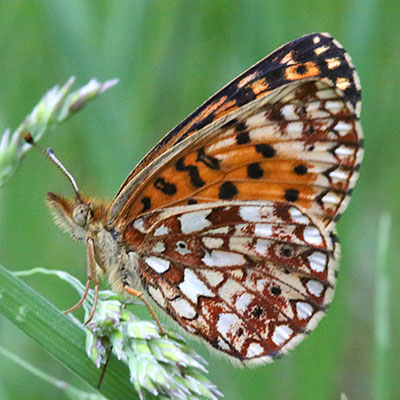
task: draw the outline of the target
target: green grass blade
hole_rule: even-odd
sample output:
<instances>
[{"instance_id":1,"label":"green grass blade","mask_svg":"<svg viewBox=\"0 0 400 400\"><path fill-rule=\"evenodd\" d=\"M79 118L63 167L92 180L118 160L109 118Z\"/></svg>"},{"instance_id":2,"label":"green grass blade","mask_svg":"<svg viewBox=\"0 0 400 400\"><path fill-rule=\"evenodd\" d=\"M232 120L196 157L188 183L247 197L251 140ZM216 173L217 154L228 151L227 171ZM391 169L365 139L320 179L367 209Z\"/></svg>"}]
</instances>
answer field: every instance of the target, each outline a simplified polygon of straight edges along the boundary
<instances>
[{"instance_id":1,"label":"green grass blade","mask_svg":"<svg viewBox=\"0 0 400 400\"><path fill-rule=\"evenodd\" d=\"M67 397L74 400L76 399L83 400L103 400L106 398L100 394L96 393L88 393L84 392L69 384L68 382L60 380L40 370L31 364L19 357L15 354L0 346L0 355L19 365L22 368L28 371L35 376L51 385L53 385L59 389L60 391L64 392Z\"/></svg>"},{"instance_id":2,"label":"green grass blade","mask_svg":"<svg viewBox=\"0 0 400 400\"><path fill-rule=\"evenodd\" d=\"M390 327L389 316L390 305L389 300L390 287L387 269L387 258L390 236L390 229L391 219L389 214L383 214L380 219L378 230L376 277L375 304L375 343L373 387L373 399L380 400L384 400L389 398L389 356L388 352L389 348L389 331Z\"/></svg>"},{"instance_id":3,"label":"green grass blade","mask_svg":"<svg viewBox=\"0 0 400 400\"><path fill-rule=\"evenodd\" d=\"M98 381L100 372L86 355L85 348L85 332L54 306L24 282L9 272L4 267L0 266L0 312L35 341L41 345L60 362L71 370L91 387L95 387ZM112 356L101 388L99 392L110 399L137 399L138 395L129 383L128 368Z\"/></svg>"}]
</instances>

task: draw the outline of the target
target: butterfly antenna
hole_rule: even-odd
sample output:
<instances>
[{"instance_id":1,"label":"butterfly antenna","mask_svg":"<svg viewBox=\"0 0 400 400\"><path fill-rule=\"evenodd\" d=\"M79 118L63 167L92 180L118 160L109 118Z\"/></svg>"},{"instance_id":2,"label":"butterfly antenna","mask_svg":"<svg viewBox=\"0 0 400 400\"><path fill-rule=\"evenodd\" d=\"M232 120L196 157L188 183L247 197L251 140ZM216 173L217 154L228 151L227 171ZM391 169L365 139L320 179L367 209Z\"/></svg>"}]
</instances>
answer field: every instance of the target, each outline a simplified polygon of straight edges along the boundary
<instances>
[{"instance_id":1,"label":"butterfly antenna","mask_svg":"<svg viewBox=\"0 0 400 400\"><path fill-rule=\"evenodd\" d=\"M27 133L24 138L27 143L36 148L40 151L58 167L61 172L65 175L72 185L78 201L81 202L81 197L79 189L75 180L69 172L55 155L53 150L50 148L45 149L36 143L33 139L30 133Z\"/></svg>"}]
</instances>

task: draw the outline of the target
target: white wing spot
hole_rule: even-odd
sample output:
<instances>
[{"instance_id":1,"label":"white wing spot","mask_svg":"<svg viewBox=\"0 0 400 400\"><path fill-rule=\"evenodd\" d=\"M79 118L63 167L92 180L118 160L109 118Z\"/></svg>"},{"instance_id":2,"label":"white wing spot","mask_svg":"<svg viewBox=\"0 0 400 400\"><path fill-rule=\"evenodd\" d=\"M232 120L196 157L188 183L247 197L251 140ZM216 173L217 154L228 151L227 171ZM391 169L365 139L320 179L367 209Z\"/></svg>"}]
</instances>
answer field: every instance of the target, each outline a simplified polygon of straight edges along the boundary
<instances>
[{"instance_id":1,"label":"white wing spot","mask_svg":"<svg viewBox=\"0 0 400 400\"><path fill-rule=\"evenodd\" d=\"M322 197L321 201L324 203L329 203L335 205L339 204L340 200L341 202L341 197L337 196L334 192L329 192L324 196Z\"/></svg>"},{"instance_id":2,"label":"white wing spot","mask_svg":"<svg viewBox=\"0 0 400 400\"><path fill-rule=\"evenodd\" d=\"M145 260L146 264L151 268L158 273L163 273L169 270L170 266L170 262L161 258L153 256L145 258Z\"/></svg>"},{"instance_id":3,"label":"white wing spot","mask_svg":"<svg viewBox=\"0 0 400 400\"><path fill-rule=\"evenodd\" d=\"M315 36L313 39L313 43L316 44L318 44L320 41L320 37L319 36Z\"/></svg>"},{"instance_id":4,"label":"white wing spot","mask_svg":"<svg viewBox=\"0 0 400 400\"><path fill-rule=\"evenodd\" d=\"M276 327L272 336L272 341L278 346L280 346L289 339L293 331L289 326L285 325L281 325Z\"/></svg>"},{"instance_id":5,"label":"white wing spot","mask_svg":"<svg viewBox=\"0 0 400 400\"><path fill-rule=\"evenodd\" d=\"M295 111L295 106L292 104L287 104L281 108L281 113L286 120L294 120L298 118L298 117Z\"/></svg>"},{"instance_id":6,"label":"white wing spot","mask_svg":"<svg viewBox=\"0 0 400 400\"><path fill-rule=\"evenodd\" d=\"M261 219L260 211L260 207L254 206L243 206L239 208L239 214L243 221L253 222L258 221Z\"/></svg>"},{"instance_id":7,"label":"white wing spot","mask_svg":"<svg viewBox=\"0 0 400 400\"><path fill-rule=\"evenodd\" d=\"M268 282L268 280L264 279L261 279L257 280L256 284L257 290L261 292L263 291L265 287Z\"/></svg>"},{"instance_id":8,"label":"white wing spot","mask_svg":"<svg viewBox=\"0 0 400 400\"><path fill-rule=\"evenodd\" d=\"M149 293L156 303L160 305L163 309L166 305L165 299L160 289L158 288L152 287L154 286L149 285L147 289Z\"/></svg>"},{"instance_id":9,"label":"white wing spot","mask_svg":"<svg viewBox=\"0 0 400 400\"><path fill-rule=\"evenodd\" d=\"M211 223L206 217L210 214L212 210L208 209L209 210L203 210L187 213L182 214L178 219L180 220L181 228L182 233L187 234L194 232L201 231L211 225Z\"/></svg>"},{"instance_id":10,"label":"white wing spot","mask_svg":"<svg viewBox=\"0 0 400 400\"><path fill-rule=\"evenodd\" d=\"M299 319L308 319L313 313L313 309L311 305L307 303L298 301L296 304L296 309L297 315Z\"/></svg>"},{"instance_id":11,"label":"white wing spot","mask_svg":"<svg viewBox=\"0 0 400 400\"><path fill-rule=\"evenodd\" d=\"M344 145L341 145L335 149L335 154L339 156L349 156L353 155L354 151L354 149L352 148L350 148Z\"/></svg>"},{"instance_id":12,"label":"white wing spot","mask_svg":"<svg viewBox=\"0 0 400 400\"><path fill-rule=\"evenodd\" d=\"M240 253L247 253L247 252L252 250L252 238L250 237L242 237L232 236L229 240L229 250Z\"/></svg>"},{"instance_id":13,"label":"white wing spot","mask_svg":"<svg viewBox=\"0 0 400 400\"><path fill-rule=\"evenodd\" d=\"M318 251L314 251L309 257L308 255L308 260L310 264L310 268L315 271L318 272L323 272L326 266L327 260L327 255L324 253Z\"/></svg>"},{"instance_id":14,"label":"white wing spot","mask_svg":"<svg viewBox=\"0 0 400 400\"><path fill-rule=\"evenodd\" d=\"M247 311L249 305L253 299L255 297L247 293L242 293L236 300L236 301L235 305L238 311L243 313Z\"/></svg>"},{"instance_id":15,"label":"white wing spot","mask_svg":"<svg viewBox=\"0 0 400 400\"><path fill-rule=\"evenodd\" d=\"M264 350L262 346L258 343L254 342L249 345L246 356L248 358L252 358L260 355L263 354Z\"/></svg>"},{"instance_id":16,"label":"white wing spot","mask_svg":"<svg viewBox=\"0 0 400 400\"><path fill-rule=\"evenodd\" d=\"M335 69L339 67L341 63L339 57L334 57L336 58L328 58L324 61L327 63L328 69Z\"/></svg>"},{"instance_id":17,"label":"white wing spot","mask_svg":"<svg viewBox=\"0 0 400 400\"><path fill-rule=\"evenodd\" d=\"M321 235L319 231L316 227L310 226L306 226L303 233L304 240L308 243L312 245L321 245L322 243L322 239Z\"/></svg>"},{"instance_id":18,"label":"white wing spot","mask_svg":"<svg viewBox=\"0 0 400 400\"><path fill-rule=\"evenodd\" d=\"M230 347L222 337L219 337L218 340L218 348L220 349L229 350L230 352L231 348Z\"/></svg>"},{"instance_id":19,"label":"white wing spot","mask_svg":"<svg viewBox=\"0 0 400 400\"><path fill-rule=\"evenodd\" d=\"M266 255L269 247L269 242L267 241L268 240L258 239L255 246L255 250L258 254L262 255Z\"/></svg>"},{"instance_id":20,"label":"white wing spot","mask_svg":"<svg viewBox=\"0 0 400 400\"><path fill-rule=\"evenodd\" d=\"M350 82L348 78L343 78L337 78L336 81L336 85L340 90L344 91L350 86Z\"/></svg>"},{"instance_id":21,"label":"white wing spot","mask_svg":"<svg viewBox=\"0 0 400 400\"><path fill-rule=\"evenodd\" d=\"M301 214L300 210L294 207L292 207L289 209L289 213L290 215L292 220L296 223L305 225L309 223L309 219L302 213Z\"/></svg>"},{"instance_id":22,"label":"white wing spot","mask_svg":"<svg viewBox=\"0 0 400 400\"><path fill-rule=\"evenodd\" d=\"M164 243L162 242L157 242L153 247L153 252L160 253L164 252L166 249L166 247Z\"/></svg>"},{"instance_id":23,"label":"white wing spot","mask_svg":"<svg viewBox=\"0 0 400 400\"><path fill-rule=\"evenodd\" d=\"M180 289L184 294L187 297L194 303L196 304L199 296L203 296L214 297L214 293L205 285L193 271L188 268L184 269L184 280L178 285Z\"/></svg>"},{"instance_id":24,"label":"white wing spot","mask_svg":"<svg viewBox=\"0 0 400 400\"><path fill-rule=\"evenodd\" d=\"M231 276L236 279L239 280L243 279L243 273L242 269L236 269L229 271L231 272Z\"/></svg>"},{"instance_id":25,"label":"white wing spot","mask_svg":"<svg viewBox=\"0 0 400 400\"><path fill-rule=\"evenodd\" d=\"M209 270L206 270L205 269L198 272L208 281L208 282L210 286L215 287L220 284L223 280L224 278L224 276L221 272Z\"/></svg>"},{"instance_id":26,"label":"white wing spot","mask_svg":"<svg viewBox=\"0 0 400 400\"><path fill-rule=\"evenodd\" d=\"M257 128L262 127L265 125L266 121L265 113L264 112L253 115L246 120L246 124L249 129L253 129Z\"/></svg>"},{"instance_id":27,"label":"white wing spot","mask_svg":"<svg viewBox=\"0 0 400 400\"><path fill-rule=\"evenodd\" d=\"M272 226L269 224L256 224L255 227L254 231L254 235L258 237L264 237L269 238L271 237L273 233L272 230Z\"/></svg>"},{"instance_id":28,"label":"white wing spot","mask_svg":"<svg viewBox=\"0 0 400 400\"><path fill-rule=\"evenodd\" d=\"M357 90L361 90L361 86L360 79L356 71L354 69L353 74L353 79ZM345 54L347 54L346 52Z\"/></svg>"},{"instance_id":29,"label":"white wing spot","mask_svg":"<svg viewBox=\"0 0 400 400\"><path fill-rule=\"evenodd\" d=\"M225 241L221 238L208 237L204 237L203 239L202 237L202 241L205 246L210 249L217 249L222 247L224 242Z\"/></svg>"},{"instance_id":30,"label":"white wing spot","mask_svg":"<svg viewBox=\"0 0 400 400\"><path fill-rule=\"evenodd\" d=\"M154 233L154 236L158 236L167 235L169 232L169 228L164 225L162 225L156 229Z\"/></svg>"},{"instance_id":31,"label":"white wing spot","mask_svg":"<svg viewBox=\"0 0 400 400\"><path fill-rule=\"evenodd\" d=\"M220 140L214 144L208 146L208 152L212 153L216 152L222 148L222 149L232 146L236 144L236 141L234 137L230 137ZM228 133L229 131L234 132L234 129L231 128L230 130L225 133Z\"/></svg>"},{"instance_id":32,"label":"white wing spot","mask_svg":"<svg viewBox=\"0 0 400 400\"><path fill-rule=\"evenodd\" d=\"M326 109L332 113L336 114L341 111L343 110L344 106L343 102L330 100L331 101L326 101L325 106Z\"/></svg>"},{"instance_id":33,"label":"white wing spot","mask_svg":"<svg viewBox=\"0 0 400 400\"><path fill-rule=\"evenodd\" d=\"M210 251L212 252L207 252L201 260L208 266L213 267L226 267L242 265L246 263L246 259L240 254L225 251L215 250Z\"/></svg>"},{"instance_id":34,"label":"white wing spot","mask_svg":"<svg viewBox=\"0 0 400 400\"><path fill-rule=\"evenodd\" d=\"M317 297L320 297L324 287L319 281L313 280L309 280L306 284L308 291L313 295Z\"/></svg>"},{"instance_id":35,"label":"white wing spot","mask_svg":"<svg viewBox=\"0 0 400 400\"><path fill-rule=\"evenodd\" d=\"M140 219L136 219L132 224L133 228L137 230L142 233L144 233L146 232L145 228L145 224L144 223L143 218L138 218Z\"/></svg>"},{"instance_id":36,"label":"white wing spot","mask_svg":"<svg viewBox=\"0 0 400 400\"><path fill-rule=\"evenodd\" d=\"M326 52L329 48L329 46L324 45L319 47L314 50L314 53L318 56Z\"/></svg>"},{"instance_id":37,"label":"white wing spot","mask_svg":"<svg viewBox=\"0 0 400 400\"><path fill-rule=\"evenodd\" d=\"M306 107L306 112L311 115L315 112L318 111L321 105L321 102L317 101L313 101L315 102L310 102Z\"/></svg>"},{"instance_id":38,"label":"white wing spot","mask_svg":"<svg viewBox=\"0 0 400 400\"><path fill-rule=\"evenodd\" d=\"M179 316L185 318L189 319L193 319L196 315L197 314L195 309L187 300L182 298L178 298L170 303L173 308Z\"/></svg>"},{"instance_id":39,"label":"white wing spot","mask_svg":"<svg viewBox=\"0 0 400 400\"><path fill-rule=\"evenodd\" d=\"M330 90L325 88L327 87L322 86L318 92L316 94L317 98L321 99L322 100L333 99L337 98L337 94L335 90Z\"/></svg>"},{"instance_id":40,"label":"white wing spot","mask_svg":"<svg viewBox=\"0 0 400 400\"><path fill-rule=\"evenodd\" d=\"M350 124L343 121L339 121L334 127L333 129L338 132L339 136L344 136L348 134L353 128L354 127Z\"/></svg>"},{"instance_id":41,"label":"white wing spot","mask_svg":"<svg viewBox=\"0 0 400 400\"><path fill-rule=\"evenodd\" d=\"M243 293L243 286L234 280L232 279L227 279L221 287L218 292L220 298L224 300L227 304L233 304L234 300L239 294Z\"/></svg>"},{"instance_id":42,"label":"white wing spot","mask_svg":"<svg viewBox=\"0 0 400 400\"><path fill-rule=\"evenodd\" d=\"M207 231L207 233L212 234L221 234L225 235L228 234L230 228L229 226L225 226L223 227L222 227L214 229Z\"/></svg>"},{"instance_id":43,"label":"white wing spot","mask_svg":"<svg viewBox=\"0 0 400 400\"><path fill-rule=\"evenodd\" d=\"M286 133L289 135L301 135L303 132L303 123L301 122L290 122L292 123L288 123L286 129Z\"/></svg>"},{"instance_id":44,"label":"white wing spot","mask_svg":"<svg viewBox=\"0 0 400 400\"><path fill-rule=\"evenodd\" d=\"M321 119L330 117L330 115L327 111L317 110L312 113L311 117L315 119ZM324 92L319 92L318 96L321 97L323 96Z\"/></svg>"},{"instance_id":45,"label":"white wing spot","mask_svg":"<svg viewBox=\"0 0 400 400\"><path fill-rule=\"evenodd\" d=\"M227 338L227 334L233 332L235 332L237 327L239 327L240 320L238 316L234 314L228 313L221 313L218 320L217 325L217 329L221 334L224 338Z\"/></svg>"},{"instance_id":46,"label":"white wing spot","mask_svg":"<svg viewBox=\"0 0 400 400\"><path fill-rule=\"evenodd\" d=\"M329 175L331 178L332 179L341 180L339 181L344 181L348 180L349 176L349 173L340 169L337 169L330 172Z\"/></svg>"}]
</instances>

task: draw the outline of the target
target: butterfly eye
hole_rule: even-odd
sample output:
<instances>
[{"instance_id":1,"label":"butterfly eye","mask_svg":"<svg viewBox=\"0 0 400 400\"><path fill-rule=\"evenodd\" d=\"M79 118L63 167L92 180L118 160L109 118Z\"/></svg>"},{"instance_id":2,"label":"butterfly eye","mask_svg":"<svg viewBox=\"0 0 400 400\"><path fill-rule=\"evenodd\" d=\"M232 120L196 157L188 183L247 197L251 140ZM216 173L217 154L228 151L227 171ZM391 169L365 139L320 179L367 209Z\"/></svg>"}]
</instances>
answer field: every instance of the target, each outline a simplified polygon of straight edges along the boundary
<instances>
[{"instance_id":1,"label":"butterfly eye","mask_svg":"<svg viewBox=\"0 0 400 400\"><path fill-rule=\"evenodd\" d=\"M88 219L88 215L90 211L90 207L86 204L78 204L73 210L72 216L75 223L80 226L82 227L86 225Z\"/></svg>"}]
</instances>

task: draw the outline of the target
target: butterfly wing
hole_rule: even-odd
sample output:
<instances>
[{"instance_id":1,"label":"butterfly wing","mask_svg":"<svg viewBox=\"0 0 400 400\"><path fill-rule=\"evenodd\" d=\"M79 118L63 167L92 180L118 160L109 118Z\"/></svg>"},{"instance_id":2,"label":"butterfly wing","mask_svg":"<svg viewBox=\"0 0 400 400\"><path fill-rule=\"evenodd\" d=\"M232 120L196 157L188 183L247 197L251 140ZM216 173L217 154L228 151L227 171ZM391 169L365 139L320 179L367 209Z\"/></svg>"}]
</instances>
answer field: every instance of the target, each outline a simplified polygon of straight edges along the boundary
<instances>
[{"instance_id":1,"label":"butterfly wing","mask_svg":"<svg viewBox=\"0 0 400 400\"><path fill-rule=\"evenodd\" d=\"M221 117L231 113L246 104L256 99L264 96L273 90L291 82L314 77L325 81L338 88L344 92L344 97L354 106L356 117L359 117L361 105L361 89L358 76L353 66L351 59L340 44L327 33L313 33L305 36L284 45L267 56L231 82L204 103L164 137L146 156L132 172L122 185L118 193L119 195L133 178L161 154L179 142L192 135Z\"/></svg>"},{"instance_id":2,"label":"butterfly wing","mask_svg":"<svg viewBox=\"0 0 400 400\"><path fill-rule=\"evenodd\" d=\"M155 209L187 204L224 200L264 200L287 201L295 203L322 219L329 230L333 229L337 220L348 204L351 191L355 184L362 155L362 130L353 105L341 90L328 83L312 78L280 87L224 116L167 150L137 175L117 197L110 209L110 218L121 232L125 229L125 224L141 214Z\"/></svg>"},{"instance_id":3,"label":"butterfly wing","mask_svg":"<svg viewBox=\"0 0 400 400\"><path fill-rule=\"evenodd\" d=\"M243 362L267 362L294 347L316 326L333 296L338 255L337 239L334 233L336 222L346 207L357 178L362 155L362 130L359 122L360 104L359 80L349 57L337 41L325 34L311 34L285 45L238 77L200 107L156 145L127 179L107 211L107 227L120 236L128 251L135 252L142 284L154 301L186 330L202 338L214 347Z\"/></svg>"},{"instance_id":4,"label":"butterfly wing","mask_svg":"<svg viewBox=\"0 0 400 400\"><path fill-rule=\"evenodd\" d=\"M187 331L202 338L212 346L243 362L267 362L296 346L318 324L333 296L338 254L334 235L329 235L319 224L297 207L287 202L235 202L231 201L171 208L146 214L128 226L123 239L132 245L139 257L141 282L155 302Z\"/></svg>"}]
</instances>

